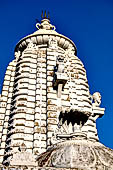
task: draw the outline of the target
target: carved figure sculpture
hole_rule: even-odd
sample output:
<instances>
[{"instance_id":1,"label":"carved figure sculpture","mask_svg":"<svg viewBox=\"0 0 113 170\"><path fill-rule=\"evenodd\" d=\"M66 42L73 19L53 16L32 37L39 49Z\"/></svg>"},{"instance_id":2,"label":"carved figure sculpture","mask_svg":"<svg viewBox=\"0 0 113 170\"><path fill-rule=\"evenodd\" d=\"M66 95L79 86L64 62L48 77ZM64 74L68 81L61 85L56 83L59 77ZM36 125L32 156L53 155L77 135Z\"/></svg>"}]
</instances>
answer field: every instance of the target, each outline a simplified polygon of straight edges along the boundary
<instances>
[{"instance_id":1,"label":"carved figure sculpture","mask_svg":"<svg viewBox=\"0 0 113 170\"><path fill-rule=\"evenodd\" d=\"M99 92L95 92L92 97L94 101L93 105L94 104L96 106L100 106L101 102L101 96Z\"/></svg>"}]
</instances>

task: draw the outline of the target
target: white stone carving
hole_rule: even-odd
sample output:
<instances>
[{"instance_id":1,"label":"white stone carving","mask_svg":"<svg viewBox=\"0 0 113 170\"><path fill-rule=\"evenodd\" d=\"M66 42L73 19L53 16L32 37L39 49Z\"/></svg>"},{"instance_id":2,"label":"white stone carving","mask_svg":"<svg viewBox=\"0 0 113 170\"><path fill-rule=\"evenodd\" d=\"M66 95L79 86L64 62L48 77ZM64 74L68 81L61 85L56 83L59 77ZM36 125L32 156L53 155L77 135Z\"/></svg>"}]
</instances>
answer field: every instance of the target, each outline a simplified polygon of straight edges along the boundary
<instances>
[{"instance_id":1,"label":"white stone carving","mask_svg":"<svg viewBox=\"0 0 113 170\"><path fill-rule=\"evenodd\" d=\"M52 29L55 30L56 29L54 25L51 25L48 19L43 19L41 23L42 24L38 23L36 24L36 28L39 29L52 30Z\"/></svg>"},{"instance_id":2,"label":"white stone carving","mask_svg":"<svg viewBox=\"0 0 113 170\"><path fill-rule=\"evenodd\" d=\"M0 167L4 163L5 166L11 165L17 168L18 167L34 168L38 170L50 170L58 169L60 170L66 168L70 169L103 170L106 168L110 170L113 165L113 156L112 152L99 143L96 127L96 119L104 114L104 109L99 107L101 103L101 95L97 92L92 95L92 102L87 80L86 71L82 62L76 55L77 50L73 42L66 37L56 32L54 26L50 24L49 19L45 18L41 21L41 24L35 24L39 30L23 39L16 45L15 60L9 64L4 80L3 90L1 96L0 121L0 141L1 145L0 158ZM38 154L37 160L35 159Z\"/></svg>"},{"instance_id":3,"label":"white stone carving","mask_svg":"<svg viewBox=\"0 0 113 170\"><path fill-rule=\"evenodd\" d=\"M50 38L49 41L49 48L52 49L57 49L58 48L57 41L55 38Z\"/></svg>"},{"instance_id":4,"label":"white stone carving","mask_svg":"<svg viewBox=\"0 0 113 170\"><path fill-rule=\"evenodd\" d=\"M70 56L74 56L75 51L74 50L73 48L68 48L67 50L66 48L65 55L68 55L70 58Z\"/></svg>"},{"instance_id":5,"label":"white stone carving","mask_svg":"<svg viewBox=\"0 0 113 170\"><path fill-rule=\"evenodd\" d=\"M94 101L93 105L98 106L100 106L101 102L101 96L99 92L95 92L92 97Z\"/></svg>"},{"instance_id":6,"label":"white stone carving","mask_svg":"<svg viewBox=\"0 0 113 170\"><path fill-rule=\"evenodd\" d=\"M19 59L19 58L21 54L21 52L19 51L17 52L15 52L15 58L18 59Z\"/></svg>"},{"instance_id":7,"label":"white stone carving","mask_svg":"<svg viewBox=\"0 0 113 170\"><path fill-rule=\"evenodd\" d=\"M27 49L34 49L36 47L36 43L35 45L30 39L27 47Z\"/></svg>"}]
</instances>

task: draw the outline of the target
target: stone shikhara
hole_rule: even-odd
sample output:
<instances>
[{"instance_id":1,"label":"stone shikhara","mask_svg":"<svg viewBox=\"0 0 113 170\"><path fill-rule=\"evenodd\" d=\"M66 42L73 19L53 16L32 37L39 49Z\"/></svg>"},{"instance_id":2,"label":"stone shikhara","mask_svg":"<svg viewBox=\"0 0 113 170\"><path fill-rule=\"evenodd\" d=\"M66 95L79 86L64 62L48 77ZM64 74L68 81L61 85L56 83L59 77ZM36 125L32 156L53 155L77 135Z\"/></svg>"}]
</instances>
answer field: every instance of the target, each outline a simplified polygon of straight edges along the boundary
<instances>
[{"instance_id":1,"label":"stone shikhara","mask_svg":"<svg viewBox=\"0 0 113 170\"><path fill-rule=\"evenodd\" d=\"M55 26L51 25L49 19L46 17L42 19L41 24L37 24L38 30L32 34L24 38L16 45L15 52L15 58L9 65L5 75L1 97L0 99L1 103L0 118L0 142L1 146L0 153L0 165L1 169L16 169L56 170L54 169L63 170L67 169L90 170L113 170L113 151L101 144L98 138L96 126L96 119L104 115L104 108L100 108L101 100L101 96L99 92L95 92L92 96L90 93L85 69L83 64L77 56L77 48L71 40L55 31Z\"/></svg>"}]
</instances>

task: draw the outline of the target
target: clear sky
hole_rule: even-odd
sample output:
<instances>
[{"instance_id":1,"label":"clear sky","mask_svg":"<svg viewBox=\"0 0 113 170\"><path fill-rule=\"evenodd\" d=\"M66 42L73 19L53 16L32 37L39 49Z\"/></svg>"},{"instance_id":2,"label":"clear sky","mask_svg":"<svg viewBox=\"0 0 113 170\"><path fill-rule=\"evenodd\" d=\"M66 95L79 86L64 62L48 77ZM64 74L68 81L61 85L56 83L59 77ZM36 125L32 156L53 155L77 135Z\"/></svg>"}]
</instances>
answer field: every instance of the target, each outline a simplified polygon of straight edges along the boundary
<instances>
[{"instance_id":1,"label":"clear sky","mask_svg":"<svg viewBox=\"0 0 113 170\"><path fill-rule=\"evenodd\" d=\"M78 56L83 62L87 71L87 75L91 94L92 94L96 91L100 92L102 96L102 102L101 106L106 108L105 115L97 121L97 125L100 142L113 149L113 0L0 0L0 89L2 89L2 85L5 72L9 62L14 58L14 49L16 44L19 40L27 35L32 33L37 30L35 26L36 22L36 19L41 20L41 11L46 10L50 12L51 23L56 26L56 31L64 35L73 40L77 48L78 52Z\"/></svg>"}]
</instances>

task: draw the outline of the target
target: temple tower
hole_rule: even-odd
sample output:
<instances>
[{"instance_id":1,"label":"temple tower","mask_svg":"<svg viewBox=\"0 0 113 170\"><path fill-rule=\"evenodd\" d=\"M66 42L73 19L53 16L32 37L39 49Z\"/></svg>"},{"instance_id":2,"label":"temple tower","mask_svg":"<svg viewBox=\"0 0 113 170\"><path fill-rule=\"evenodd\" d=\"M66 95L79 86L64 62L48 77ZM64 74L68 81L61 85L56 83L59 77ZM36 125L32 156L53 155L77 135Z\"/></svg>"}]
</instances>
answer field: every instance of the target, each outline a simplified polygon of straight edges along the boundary
<instances>
[{"instance_id":1,"label":"temple tower","mask_svg":"<svg viewBox=\"0 0 113 170\"><path fill-rule=\"evenodd\" d=\"M12 167L16 168L25 166L39 170L42 166L46 169L48 167L59 168L70 168L86 169L101 170L105 168L111 168L113 161L112 151L100 144L97 133L96 124L96 119L104 114L104 108L100 108L101 100L101 96L99 92L95 92L92 96L90 93L85 69L83 64L77 56L77 49L75 45L71 40L55 31L55 26L51 25L49 18L45 15L42 20L41 24L37 23L36 26L38 30L32 34L22 39L15 47L15 58L9 65L5 75L1 97L0 99L1 103L0 120L0 142L1 146L0 153L0 163L1 167L4 166ZM104 152L111 156L109 158L110 165L107 164L104 157L105 156Z\"/></svg>"}]
</instances>

